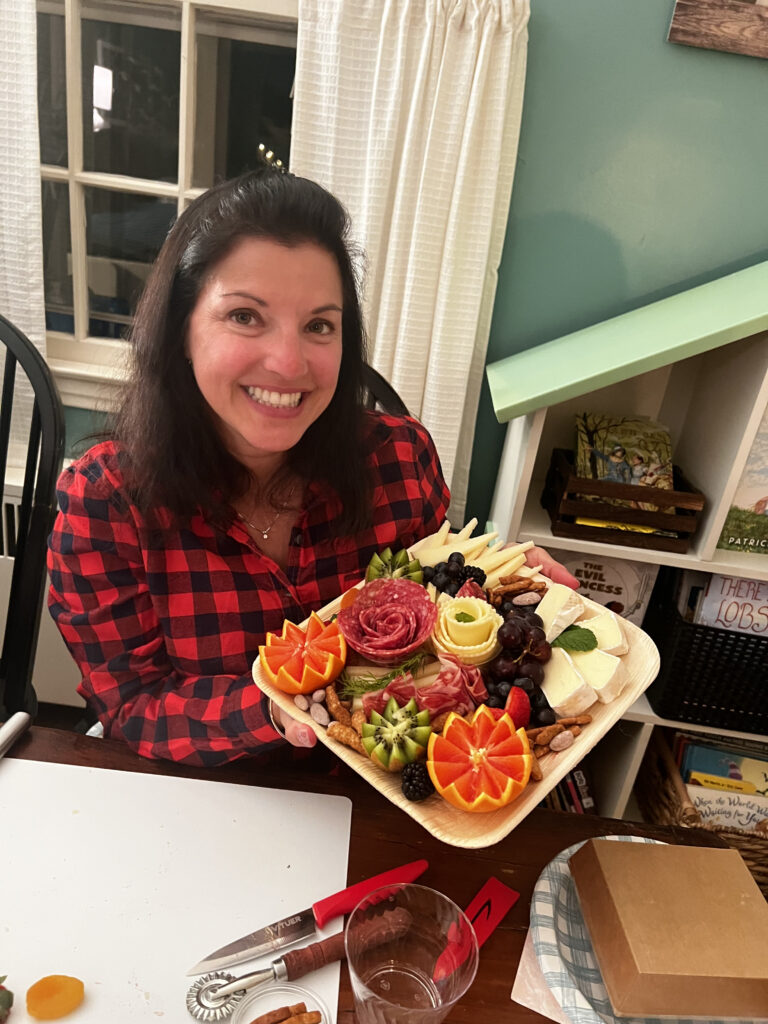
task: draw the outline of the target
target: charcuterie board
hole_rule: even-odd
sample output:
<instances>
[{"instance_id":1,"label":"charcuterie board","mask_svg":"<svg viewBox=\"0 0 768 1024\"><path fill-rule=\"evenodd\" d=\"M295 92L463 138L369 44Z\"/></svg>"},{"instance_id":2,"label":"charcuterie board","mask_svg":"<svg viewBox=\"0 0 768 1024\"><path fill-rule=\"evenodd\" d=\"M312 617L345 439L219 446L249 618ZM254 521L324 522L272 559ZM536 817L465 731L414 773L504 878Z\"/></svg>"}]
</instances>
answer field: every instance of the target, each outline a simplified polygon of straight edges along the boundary
<instances>
[{"instance_id":1,"label":"charcuterie board","mask_svg":"<svg viewBox=\"0 0 768 1024\"><path fill-rule=\"evenodd\" d=\"M286 714L306 724L322 742L380 793L410 816L438 839L452 846L478 849L493 845L508 835L583 758L624 714L656 677L659 669L659 654L651 638L631 622L621 619L629 649L622 659L628 680L619 696L608 704L598 703L589 710L593 718L569 748L559 753L549 753L540 758L543 779L529 782L522 794L504 808L486 813L470 813L456 809L438 796L423 802L411 802L402 793L400 775L382 770L371 760L328 736L325 728L317 724L309 714L298 709L290 696L275 688L262 670L258 658L253 667L253 680ZM319 615L324 621L339 612L342 599L338 598L320 610ZM584 604L592 607L595 613L604 609L584 597Z\"/></svg>"}]
</instances>

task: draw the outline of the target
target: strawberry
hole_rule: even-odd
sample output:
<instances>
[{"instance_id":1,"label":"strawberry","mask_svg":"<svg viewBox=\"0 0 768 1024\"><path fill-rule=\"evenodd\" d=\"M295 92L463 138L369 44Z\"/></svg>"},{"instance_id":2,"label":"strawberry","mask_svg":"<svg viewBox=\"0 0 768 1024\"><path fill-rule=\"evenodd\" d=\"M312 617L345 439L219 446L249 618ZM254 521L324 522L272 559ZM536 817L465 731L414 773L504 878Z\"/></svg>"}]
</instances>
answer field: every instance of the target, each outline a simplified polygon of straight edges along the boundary
<instances>
[{"instance_id":1,"label":"strawberry","mask_svg":"<svg viewBox=\"0 0 768 1024\"><path fill-rule=\"evenodd\" d=\"M504 709L511 717L517 729L527 727L530 721L531 711L530 701L527 693L520 687L512 686L508 695Z\"/></svg>"},{"instance_id":2,"label":"strawberry","mask_svg":"<svg viewBox=\"0 0 768 1024\"><path fill-rule=\"evenodd\" d=\"M0 1024L6 1021L10 1013L14 997L12 992L6 989L3 983L6 979L6 976L0 976Z\"/></svg>"}]
</instances>

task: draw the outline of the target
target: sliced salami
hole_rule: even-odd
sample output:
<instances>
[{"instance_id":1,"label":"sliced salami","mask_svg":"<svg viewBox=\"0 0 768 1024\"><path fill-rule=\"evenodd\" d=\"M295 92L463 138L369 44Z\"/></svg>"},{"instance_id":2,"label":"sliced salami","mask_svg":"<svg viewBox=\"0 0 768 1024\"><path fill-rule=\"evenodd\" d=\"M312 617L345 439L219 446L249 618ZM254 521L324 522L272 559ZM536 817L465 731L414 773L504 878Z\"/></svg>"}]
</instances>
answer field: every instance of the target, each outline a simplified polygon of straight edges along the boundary
<instances>
[{"instance_id":1,"label":"sliced salami","mask_svg":"<svg viewBox=\"0 0 768 1024\"><path fill-rule=\"evenodd\" d=\"M337 619L339 627L349 646L374 664L393 665L412 654L427 640L435 624L437 611L425 588L420 584L406 579L378 579L367 583L360 591L355 603L340 611Z\"/></svg>"}]
</instances>

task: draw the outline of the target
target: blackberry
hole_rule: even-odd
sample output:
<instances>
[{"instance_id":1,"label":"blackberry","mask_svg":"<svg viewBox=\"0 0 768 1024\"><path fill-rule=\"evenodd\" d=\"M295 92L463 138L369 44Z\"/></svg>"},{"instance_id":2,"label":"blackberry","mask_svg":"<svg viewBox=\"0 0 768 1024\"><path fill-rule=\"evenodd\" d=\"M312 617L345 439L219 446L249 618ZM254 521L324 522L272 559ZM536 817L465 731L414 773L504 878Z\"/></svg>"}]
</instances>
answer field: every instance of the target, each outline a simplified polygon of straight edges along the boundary
<instances>
[{"instance_id":1,"label":"blackberry","mask_svg":"<svg viewBox=\"0 0 768 1024\"><path fill-rule=\"evenodd\" d=\"M482 588L486 581L486 573L479 566L465 565L461 571L460 579L462 583L472 580Z\"/></svg>"},{"instance_id":2,"label":"blackberry","mask_svg":"<svg viewBox=\"0 0 768 1024\"><path fill-rule=\"evenodd\" d=\"M426 799L435 792L435 788L429 776L427 766L423 761L407 763L402 770L402 792L409 801L420 801Z\"/></svg>"}]
</instances>

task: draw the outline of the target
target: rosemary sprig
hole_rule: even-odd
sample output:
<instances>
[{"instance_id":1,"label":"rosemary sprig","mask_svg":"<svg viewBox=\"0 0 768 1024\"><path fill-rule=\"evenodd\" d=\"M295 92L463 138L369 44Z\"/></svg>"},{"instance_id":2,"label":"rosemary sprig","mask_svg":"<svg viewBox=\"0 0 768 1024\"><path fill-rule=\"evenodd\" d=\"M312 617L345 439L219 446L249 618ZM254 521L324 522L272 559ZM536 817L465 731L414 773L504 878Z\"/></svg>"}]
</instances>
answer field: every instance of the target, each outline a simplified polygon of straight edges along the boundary
<instances>
[{"instance_id":1,"label":"rosemary sprig","mask_svg":"<svg viewBox=\"0 0 768 1024\"><path fill-rule=\"evenodd\" d=\"M385 674L378 676L372 673L351 676L345 671L338 678L338 687L343 698L351 698L382 689L399 676L407 672L416 672L426 657L425 653L418 653L411 656Z\"/></svg>"}]
</instances>

